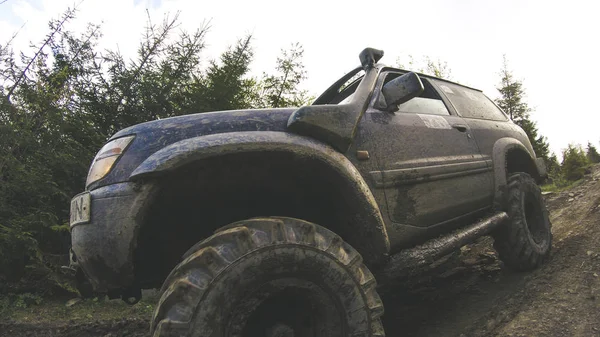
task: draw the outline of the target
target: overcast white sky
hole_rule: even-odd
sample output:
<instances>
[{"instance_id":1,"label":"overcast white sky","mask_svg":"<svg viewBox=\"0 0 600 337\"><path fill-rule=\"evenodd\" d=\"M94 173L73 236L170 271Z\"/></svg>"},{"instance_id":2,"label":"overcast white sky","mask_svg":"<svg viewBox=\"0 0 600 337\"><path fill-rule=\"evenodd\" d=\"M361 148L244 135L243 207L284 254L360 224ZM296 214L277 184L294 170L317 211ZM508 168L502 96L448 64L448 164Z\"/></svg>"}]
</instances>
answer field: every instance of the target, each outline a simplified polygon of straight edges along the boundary
<instances>
[{"instance_id":1,"label":"overcast white sky","mask_svg":"<svg viewBox=\"0 0 600 337\"><path fill-rule=\"evenodd\" d=\"M207 37L206 58L215 58L238 38L253 32L255 57L252 73L257 74L273 69L277 55L292 42L300 42L305 50L304 62L309 77L303 85L313 94L318 94L336 79L359 64L358 54L364 47L374 47L386 51L382 63L395 64L396 58L411 55L418 59L425 55L446 61L452 70L452 79L483 90L491 98L497 97L498 74L504 52L516 77L523 80L529 105L536 110L532 114L541 132L549 138L551 150L558 153L570 143L599 145L599 105L592 99L599 96L600 61L600 0L536 1L511 0L493 1L474 0L392 1L302 1L240 0L205 1L183 0L84 0L80 6L77 18L66 27L73 31L82 31L87 22L103 23L102 48L119 49L123 54L133 56L146 22L146 8L155 22L159 22L165 14L180 11L181 28L193 30L209 19L212 27ZM67 7L74 5L74 0L8 0L0 6L0 40L3 44L24 24L12 46L17 51L30 51L29 42L40 42L47 32L47 20L58 17Z\"/></svg>"}]
</instances>

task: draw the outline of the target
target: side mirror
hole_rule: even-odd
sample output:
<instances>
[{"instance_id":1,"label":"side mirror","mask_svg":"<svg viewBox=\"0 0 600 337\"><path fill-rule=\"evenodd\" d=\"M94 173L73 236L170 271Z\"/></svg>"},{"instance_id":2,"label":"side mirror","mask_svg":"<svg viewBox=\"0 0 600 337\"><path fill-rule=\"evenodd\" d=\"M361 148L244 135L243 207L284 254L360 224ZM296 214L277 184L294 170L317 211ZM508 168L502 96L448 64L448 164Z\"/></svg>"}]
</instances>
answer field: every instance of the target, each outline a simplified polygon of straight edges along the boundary
<instances>
[{"instance_id":1,"label":"side mirror","mask_svg":"<svg viewBox=\"0 0 600 337\"><path fill-rule=\"evenodd\" d=\"M385 99L385 110L392 112L396 111L398 106L399 105L408 101L413 98L418 96L425 90L422 82L417 74L413 72L409 72L398 77L390 81L383 86L382 91L383 96Z\"/></svg>"}]
</instances>

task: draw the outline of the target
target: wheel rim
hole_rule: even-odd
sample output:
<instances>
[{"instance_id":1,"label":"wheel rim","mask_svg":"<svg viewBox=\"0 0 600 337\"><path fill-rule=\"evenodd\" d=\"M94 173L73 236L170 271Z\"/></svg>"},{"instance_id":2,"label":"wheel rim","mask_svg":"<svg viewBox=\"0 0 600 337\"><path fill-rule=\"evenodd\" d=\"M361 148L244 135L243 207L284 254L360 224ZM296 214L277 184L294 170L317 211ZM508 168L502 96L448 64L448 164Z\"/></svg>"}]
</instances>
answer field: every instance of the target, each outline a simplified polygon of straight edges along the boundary
<instances>
[{"instance_id":1,"label":"wheel rim","mask_svg":"<svg viewBox=\"0 0 600 337\"><path fill-rule=\"evenodd\" d=\"M311 281L295 278L288 278L269 281L251 292L237 304L228 321L225 336L238 337L301 337L328 336L334 331L339 331L339 336L344 336L343 323L343 315L339 305L333 297Z\"/></svg>"},{"instance_id":2,"label":"wheel rim","mask_svg":"<svg viewBox=\"0 0 600 337\"><path fill-rule=\"evenodd\" d=\"M526 192L524 200L524 205L525 221L527 225L528 230L532 239L537 246L542 246L546 244L547 238L547 230L545 226L544 215L540 204L537 199Z\"/></svg>"}]
</instances>

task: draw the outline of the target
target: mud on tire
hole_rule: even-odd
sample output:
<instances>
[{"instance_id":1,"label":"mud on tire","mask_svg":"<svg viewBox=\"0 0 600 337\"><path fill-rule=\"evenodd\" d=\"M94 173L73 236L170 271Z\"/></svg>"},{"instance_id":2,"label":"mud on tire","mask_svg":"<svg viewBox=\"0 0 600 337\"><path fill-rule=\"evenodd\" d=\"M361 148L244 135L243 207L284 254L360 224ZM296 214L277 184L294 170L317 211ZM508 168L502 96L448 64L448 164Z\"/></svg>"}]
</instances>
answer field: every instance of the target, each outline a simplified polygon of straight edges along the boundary
<instances>
[{"instance_id":1,"label":"mud on tire","mask_svg":"<svg viewBox=\"0 0 600 337\"><path fill-rule=\"evenodd\" d=\"M494 247L498 253L500 258L509 268L520 271L532 270L537 267L549 256L552 244L551 223L540 189L532 177L525 173L517 173L510 176L508 180L508 194L506 210L509 216L509 222L494 234Z\"/></svg>"},{"instance_id":2,"label":"mud on tire","mask_svg":"<svg viewBox=\"0 0 600 337\"><path fill-rule=\"evenodd\" d=\"M184 260L170 273L162 288L163 293L151 320L151 335L155 337L175 336L385 336L380 318L383 313L383 305L376 291L376 280L364 264L359 253L334 233L320 226L298 219L269 217L252 219L234 223L221 229L214 235L192 247L184 256Z\"/></svg>"}]
</instances>

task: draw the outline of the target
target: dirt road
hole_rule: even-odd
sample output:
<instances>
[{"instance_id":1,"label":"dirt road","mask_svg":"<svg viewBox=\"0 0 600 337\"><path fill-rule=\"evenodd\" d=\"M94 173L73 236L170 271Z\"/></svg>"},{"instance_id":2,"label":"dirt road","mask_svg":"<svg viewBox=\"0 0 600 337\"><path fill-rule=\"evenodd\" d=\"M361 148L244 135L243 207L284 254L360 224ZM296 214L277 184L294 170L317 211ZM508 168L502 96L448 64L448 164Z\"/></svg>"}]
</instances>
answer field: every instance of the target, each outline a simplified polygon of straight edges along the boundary
<instances>
[{"instance_id":1,"label":"dirt road","mask_svg":"<svg viewBox=\"0 0 600 337\"><path fill-rule=\"evenodd\" d=\"M383 297L386 310L384 320L387 336L600 336L600 166L596 166L581 185L564 192L550 194L545 197L550 210L554 237L553 252L548 262L538 270L528 273L513 273L503 268L492 248L492 239L485 238L444 259L415 279L395 287ZM100 321L72 324L66 317L64 322L57 321L49 323L0 323L0 336L144 336L148 333L147 322L140 318Z\"/></svg>"}]
</instances>

